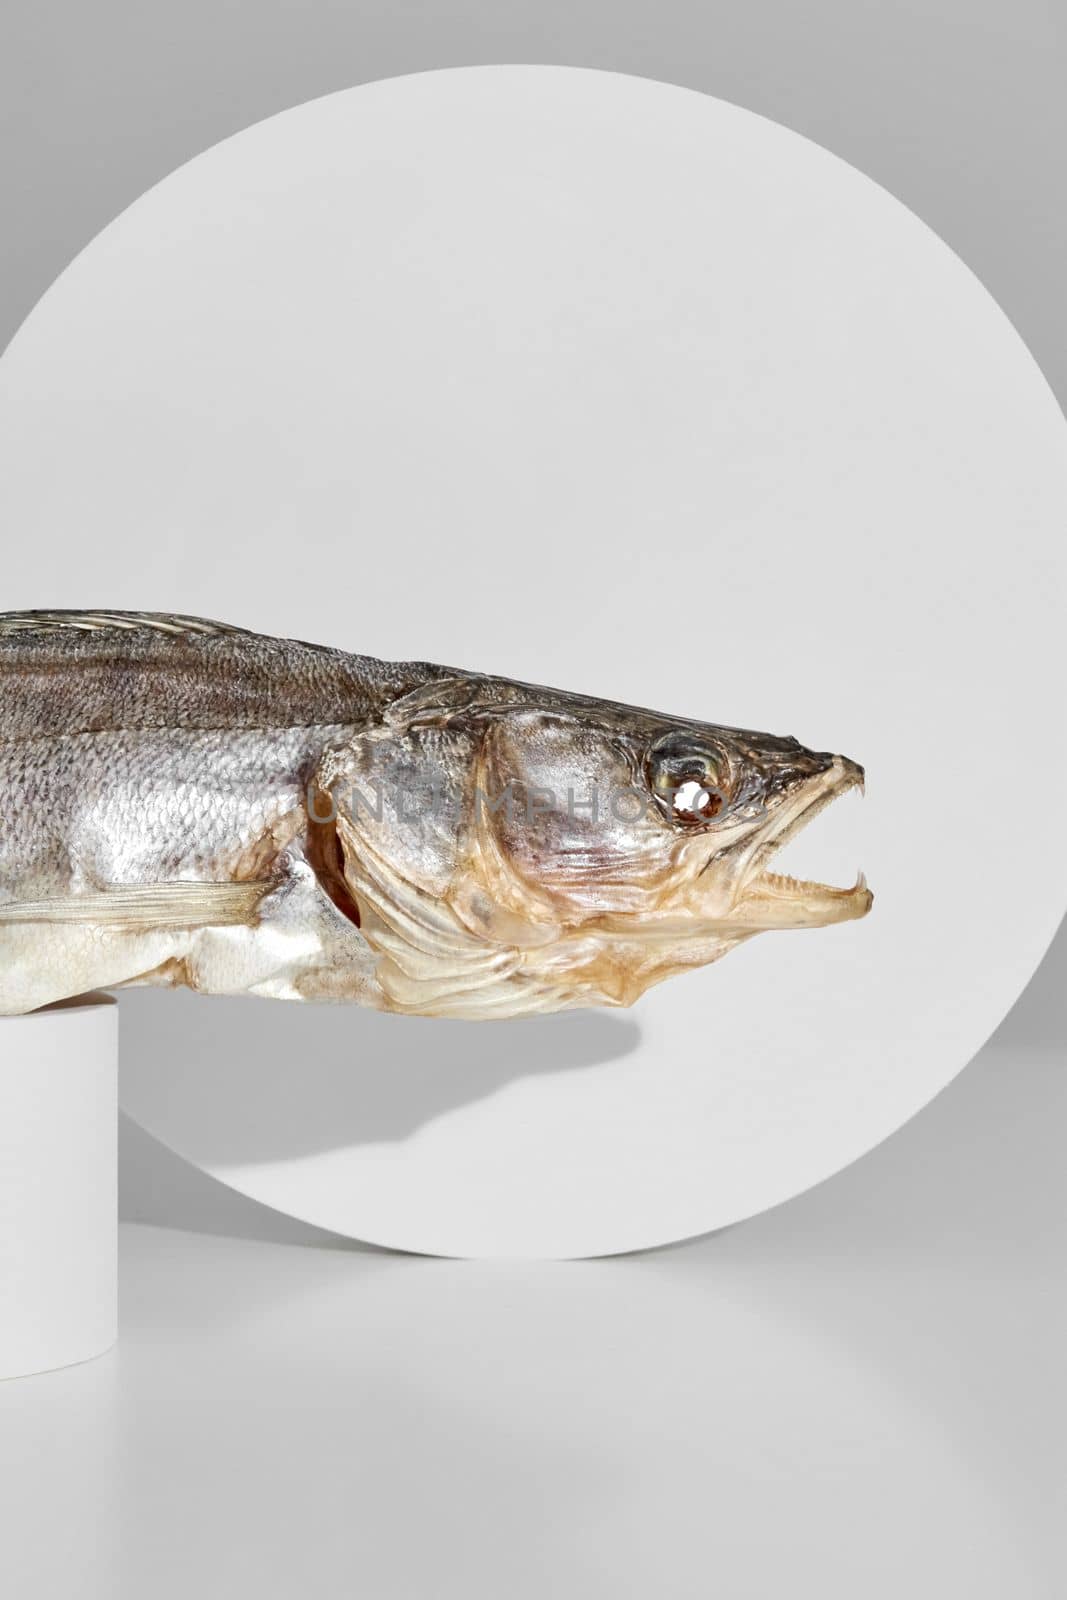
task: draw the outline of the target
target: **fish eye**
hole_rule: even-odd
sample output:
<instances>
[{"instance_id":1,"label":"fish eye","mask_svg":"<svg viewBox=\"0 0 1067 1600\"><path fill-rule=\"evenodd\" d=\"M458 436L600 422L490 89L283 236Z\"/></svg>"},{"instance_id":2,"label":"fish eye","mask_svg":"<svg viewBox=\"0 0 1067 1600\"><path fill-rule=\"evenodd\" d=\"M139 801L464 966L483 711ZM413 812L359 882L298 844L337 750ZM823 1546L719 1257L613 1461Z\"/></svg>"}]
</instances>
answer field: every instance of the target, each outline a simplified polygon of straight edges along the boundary
<instances>
[{"instance_id":1,"label":"fish eye","mask_svg":"<svg viewBox=\"0 0 1067 1600\"><path fill-rule=\"evenodd\" d=\"M653 795L661 811L672 821L686 827L701 827L721 813L725 806L728 775L726 761L707 749L698 749L680 735L670 735L655 746L649 756L649 778Z\"/></svg>"},{"instance_id":2,"label":"fish eye","mask_svg":"<svg viewBox=\"0 0 1067 1600\"><path fill-rule=\"evenodd\" d=\"M703 783L691 777L681 784L674 793L672 801L672 809L675 817L680 821L693 823L713 817L722 808L722 796L716 791L705 787Z\"/></svg>"}]
</instances>

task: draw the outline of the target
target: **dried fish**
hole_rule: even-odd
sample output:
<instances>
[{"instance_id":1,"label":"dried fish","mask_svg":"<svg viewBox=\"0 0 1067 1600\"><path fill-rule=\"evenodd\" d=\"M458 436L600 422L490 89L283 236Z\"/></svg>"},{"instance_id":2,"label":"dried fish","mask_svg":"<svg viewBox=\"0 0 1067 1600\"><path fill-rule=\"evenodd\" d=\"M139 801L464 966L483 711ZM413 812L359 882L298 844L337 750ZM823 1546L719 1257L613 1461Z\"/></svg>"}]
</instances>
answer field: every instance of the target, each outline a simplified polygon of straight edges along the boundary
<instances>
[{"instance_id":1,"label":"dried fish","mask_svg":"<svg viewBox=\"0 0 1067 1600\"><path fill-rule=\"evenodd\" d=\"M693 722L575 694L420 662L389 663L187 617L98 611L0 615L0 1013L18 1013L92 989L147 983L300 1000L346 1000L405 1014L502 1018L579 1006L631 1004L654 982L712 961L761 930L816 927L864 916L873 899L862 877L849 889L795 880L770 871L772 855L832 799L863 782L862 769L846 757L807 750L794 739Z\"/></svg>"}]
</instances>

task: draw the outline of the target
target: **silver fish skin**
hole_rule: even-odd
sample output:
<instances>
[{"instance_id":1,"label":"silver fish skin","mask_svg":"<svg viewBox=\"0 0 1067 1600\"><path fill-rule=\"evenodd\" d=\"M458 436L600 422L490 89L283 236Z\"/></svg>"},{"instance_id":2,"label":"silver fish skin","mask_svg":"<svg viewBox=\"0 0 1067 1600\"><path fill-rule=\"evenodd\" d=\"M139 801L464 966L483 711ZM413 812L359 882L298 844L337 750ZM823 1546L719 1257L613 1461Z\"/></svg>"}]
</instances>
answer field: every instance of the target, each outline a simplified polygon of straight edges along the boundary
<instances>
[{"instance_id":1,"label":"silver fish skin","mask_svg":"<svg viewBox=\"0 0 1067 1600\"><path fill-rule=\"evenodd\" d=\"M346 1000L405 1014L495 1019L585 1005L630 1005L654 982L712 961L761 930L820 926L864 916L872 901L864 881L843 889L776 876L767 865L779 846L834 797L863 782L862 769L845 757L805 749L797 740L679 719L563 691L421 662L392 663L188 617L105 611L0 614L0 1013L14 1014L94 989L149 983L298 1000Z\"/></svg>"}]
</instances>

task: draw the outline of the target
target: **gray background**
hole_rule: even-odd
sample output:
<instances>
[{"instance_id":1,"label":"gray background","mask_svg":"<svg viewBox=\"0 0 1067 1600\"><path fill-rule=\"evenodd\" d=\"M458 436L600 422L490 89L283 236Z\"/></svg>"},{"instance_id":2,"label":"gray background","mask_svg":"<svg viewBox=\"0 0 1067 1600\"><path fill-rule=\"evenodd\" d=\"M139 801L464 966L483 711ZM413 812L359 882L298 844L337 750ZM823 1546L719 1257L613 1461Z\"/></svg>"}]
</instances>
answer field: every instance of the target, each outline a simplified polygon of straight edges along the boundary
<instances>
[{"instance_id":1,"label":"gray background","mask_svg":"<svg viewBox=\"0 0 1067 1600\"><path fill-rule=\"evenodd\" d=\"M224 5L193 0L179 7L125 3L13 5L8 0L0 50L0 346L6 343L43 291L84 244L145 189L212 143L288 106L358 82L442 66L515 61L591 66L659 78L730 99L815 139L881 183L929 223L981 278L1026 340L1062 404L1067 398L1067 330L1062 287L1067 278L1067 96L1067 13L1053 3L936 0L890 6L831 0L800 7L786 0L757 0L742 7L700 3L538 3L510 0L458 5L243 1ZM127 1216L213 1226L234 1215L230 1195L188 1171L129 1122L123 1128L123 1209ZM1015 1038L1038 1037L1050 1024L1040 997L1057 993L1050 974L1067 971L1067 938L1062 930L1049 956L1049 978L1021 1000L1011 1024Z\"/></svg>"},{"instance_id":2,"label":"gray background","mask_svg":"<svg viewBox=\"0 0 1067 1600\"><path fill-rule=\"evenodd\" d=\"M434 1410L450 1370L422 1371L415 1353L376 1433L418 1460L429 1426L446 1433L426 1561L420 1580L399 1511L408 1481L361 1479L353 1491L385 1518L393 1540L370 1584L374 1594L465 1593L651 1593L647 1572L662 1571L661 1593L748 1593L899 1594L910 1572L917 1593L1062 1593L1064 1565L1056 1492L1067 1479L1062 1354L1067 1327L1062 1282L1067 1186L1060 1149L1067 1098L1061 1066L1067 941L1062 930L1043 967L991 1046L928 1110L865 1160L799 1200L742 1228L634 1263L592 1264L534 1280L572 1340L525 1349L523 1329L489 1319L496 1338L515 1338L526 1383L544 1383L543 1423L517 1457L488 1455L460 1394L453 1418ZM518 60L596 66L673 81L735 101L814 138L882 183L930 224L980 276L1028 342L1062 403L1067 397L1067 191L1067 18L1055 3L936 0L888 5L854 0L749 0L748 4L479 0L460 6L263 0L172 4L56 1L0 9L0 344L82 245L150 184L215 141L286 106L364 80L439 66ZM315 1520L324 1506L347 1527L355 1501L333 1505L356 1443L323 1455L325 1478L262 1471L252 1458L279 1459L210 1389L211 1372L241 1395L249 1341L218 1357L211 1341L243 1329L225 1285L263 1305L311 1291L286 1261L323 1261L329 1284L365 1285L373 1253L329 1250L216 1258L236 1238L327 1245L328 1239L223 1190L127 1124L121 1152L125 1216L228 1237L156 1271L180 1288L170 1300L129 1246L121 1384L102 1362L10 1401L0 1472L18 1536L8 1546L22 1593L239 1593L306 1580L319 1593L350 1593L349 1551L332 1551ZM874 1367L898 1395L901 1438L918 1413L952 1450L925 1517L909 1489L925 1462L893 1458L892 1427L843 1462L833 1420L760 1411L760 1386L745 1390L744 1348L715 1348L714 1336L737 1297L794 1336L798 1394L828 1339L844 1373ZM631 1467L621 1442L610 1462L597 1456L608 1426L594 1409L586 1427L580 1398L601 1364L634 1393L669 1359L691 1376L706 1340L708 1386L720 1360L750 1398L761 1466L700 1477L725 1405L699 1386L661 1403L665 1481L676 1472L679 1524L656 1498L631 1505L616 1493ZM601 1272L639 1270L649 1298L682 1281L701 1288L680 1325L621 1333L608 1301L601 1326L580 1297ZM467 1293L517 1295L515 1273L410 1265L430 1296L395 1315L431 1319L458 1270ZM975 1529L1003 1518L1007 1570L938 1514L965 1481ZM271 1357L247 1414L305 1381L280 1356L290 1327L260 1335L257 1358ZM68 1543L52 1541L63 1480L40 1453L55 1431L70 1462ZM490 1490L498 1497L476 1561L455 1532ZM184 1553L155 1565L177 1503L183 1508ZM505 1425L516 1396L490 1362L484 1381ZM349 1380L338 1366L304 1403L330 1409ZM868 1501L885 1512L886 1550L864 1545ZM563 1500L579 1506L584 1526L571 1530ZM253 1443L243 1464L230 1452L246 1432ZM591 1505L576 1496L578 1482L604 1491ZM210 1489L198 1480L208 1458L219 1462ZM503 1547L526 1552L518 1568L502 1560ZM544 1538L528 1545L531 1506ZM778 1533L798 1506L807 1523ZM412 1517L427 1512L416 1477ZM567 1417L554 1414L554 1392L566 1394Z\"/></svg>"}]
</instances>

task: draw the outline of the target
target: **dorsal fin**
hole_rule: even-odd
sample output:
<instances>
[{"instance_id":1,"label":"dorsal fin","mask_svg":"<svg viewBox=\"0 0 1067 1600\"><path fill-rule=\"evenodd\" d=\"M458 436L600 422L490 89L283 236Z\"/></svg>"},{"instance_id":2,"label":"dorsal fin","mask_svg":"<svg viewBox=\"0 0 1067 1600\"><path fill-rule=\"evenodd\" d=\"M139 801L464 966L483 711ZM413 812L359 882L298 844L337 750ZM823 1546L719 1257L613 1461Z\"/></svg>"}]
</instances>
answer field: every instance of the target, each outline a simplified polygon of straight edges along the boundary
<instances>
[{"instance_id":1,"label":"dorsal fin","mask_svg":"<svg viewBox=\"0 0 1067 1600\"><path fill-rule=\"evenodd\" d=\"M90 632L107 630L148 631L171 635L191 634L198 635L247 635L250 631L211 620L174 614L124 611L33 610L20 612L0 613L0 637L22 632L49 633L67 630Z\"/></svg>"}]
</instances>

